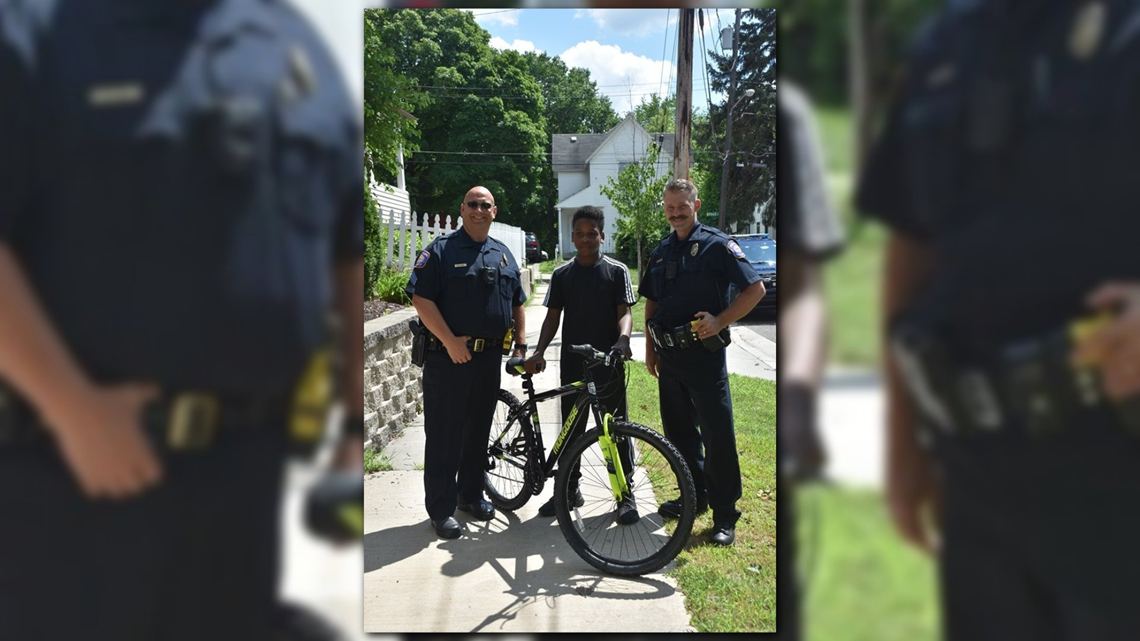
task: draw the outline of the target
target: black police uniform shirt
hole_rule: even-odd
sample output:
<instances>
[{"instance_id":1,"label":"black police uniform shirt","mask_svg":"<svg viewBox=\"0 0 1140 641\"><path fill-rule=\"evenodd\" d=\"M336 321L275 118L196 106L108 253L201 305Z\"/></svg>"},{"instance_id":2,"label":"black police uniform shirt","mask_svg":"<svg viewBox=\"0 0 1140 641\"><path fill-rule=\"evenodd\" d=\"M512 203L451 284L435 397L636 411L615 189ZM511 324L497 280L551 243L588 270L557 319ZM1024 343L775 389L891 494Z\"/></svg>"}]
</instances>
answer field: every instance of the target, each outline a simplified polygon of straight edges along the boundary
<instances>
[{"instance_id":1,"label":"black police uniform shirt","mask_svg":"<svg viewBox=\"0 0 1140 641\"><path fill-rule=\"evenodd\" d=\"M544 303L547 308L562 310L562 341L561 358L564 363L570 354L567 350L572 345L588 344L603 352L608 351L619 338L617 306L622 304L632 306L636 301L627 267L623 263L603 255L591 266L582 265L575 258L556 268L552 274ZM580 367L574 369L574 376L580 375Z\"/></svg>"},{"instance_id":2,"label":"black police uniform shirt","mask_svg":"<svg viewBox=\"0 0 1140 641\"><path fill-rule=\"evenodd\" d=\"M490 236L484 242L475 242L462 227L456 231L433 240L419 255L405 291L409 296L416 295L435 302L450 330L457 336L467 335L474 338L501 339L511 324L513 307L523 305L527 299L522 289L519 266L505 245Z\"/></svg>"},{"instance_id":3,"label":"black police uniform shirt","mask_svg":"<svg viewBox=\"0 0 1140 641\"><path fill-rule=\"evenodd\" d=\"M53 324L86 372L98 381L151 380L168 386L248 393L287 393L314 347L325 338L325 315L333 301L333 267L363 256L361 124L336 65L313 28L283 1L187 2L136 0L64 0L0 4L0 240L14 251Z\"/></svg>"},{"instance_id":4,"label":"black police uniform shirt","mask_svg":"<svg viewBox=\"0 0 1140 641\"><path fill-rule=\"evenodd\" d=\"M872 150L858 189L857 207L903 235L930 244L935 259L934 272L911 315L939 331L965 359L984 361L1011 342L1052 332L1088 310L1083 301L1092 290L1110 279L1140 279L1136 239L1140 237L1140 180L1136 180L1140 159L1140 4L1110 1L1102 33L1075 34L1084 3L1021 1L1001 3L960 2L933 21L914 45L907 77L893 105L885 131Z\"/></svg>"},{"instance_id":5,"label":"black police uniform shirt","mask_svg":"<svg viewBox=\"0 0 1140 641\"><path fill-rule=\"evenodd\" d=\"M668 330L690 324L699 310L715 315L721 313L727 306L727 289L730 282L741 291L761 279L735 241L719 230L696 223L685 241L680 241L674 231L662 241L652 254L639 288L640 295L659 304L654 320Z\"/></svg>"}]
</instances>

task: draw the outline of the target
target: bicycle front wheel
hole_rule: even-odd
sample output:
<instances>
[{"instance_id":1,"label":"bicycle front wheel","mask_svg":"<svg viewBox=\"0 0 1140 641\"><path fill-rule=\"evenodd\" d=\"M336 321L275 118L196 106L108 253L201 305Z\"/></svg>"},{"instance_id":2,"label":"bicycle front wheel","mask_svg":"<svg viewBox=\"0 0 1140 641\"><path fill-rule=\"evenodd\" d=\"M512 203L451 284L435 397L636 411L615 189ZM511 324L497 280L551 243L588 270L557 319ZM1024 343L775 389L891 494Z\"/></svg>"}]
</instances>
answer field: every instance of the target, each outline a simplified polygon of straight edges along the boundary
<instances>
[{"instance_id":1,"label":"bicycle front wheel","mask_svg":"<svg viewBox=\"0 0 1140 641\"><path fill-rule=\"evenodd\" d=\"M591 565L607 573L624 576L636 576L659 570L673 560L688 541L695 518L695 490L691 474L680 453L665 437L645 426L615 421L610 428L610 436L622 452L623 468L632 461L632 469L624 469L633 497L634 514L628 513L628 505L623 508L615 498L599 439L601 428L590 430L571 444L560 461L555 493L558 522L565 538L575 552ZM681 497L682 517L675 521L666 521L656 512L659 504ZM581 475L578 485L583 501L581 506L572 505L571 499L578 500L570 485L572 471L578 466Z\"/></svg>"},{"instance_id":2,"label":"bicycle front wheel","mask_svg":"<svg viewBox=\"0 0 1140 641\"><path fill-rule=\"evenodd\" d=\"M485 489L491 502L501 510L512 511L521 508L529 499L532 494L531 488L535 480L533 471L535 466L532 460L536 447L536 441L530 419L519 412L522 403L508 391L500 389L490 430L485 478Z\"/></svg>"}]
</instances>

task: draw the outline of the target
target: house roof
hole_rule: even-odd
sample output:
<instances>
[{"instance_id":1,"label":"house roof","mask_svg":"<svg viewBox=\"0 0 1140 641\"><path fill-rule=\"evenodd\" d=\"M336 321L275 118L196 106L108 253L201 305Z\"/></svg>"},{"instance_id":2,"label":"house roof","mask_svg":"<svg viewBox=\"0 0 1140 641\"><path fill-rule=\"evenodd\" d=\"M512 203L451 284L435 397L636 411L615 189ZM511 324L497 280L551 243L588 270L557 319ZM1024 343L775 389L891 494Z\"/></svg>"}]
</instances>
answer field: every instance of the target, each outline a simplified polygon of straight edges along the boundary
<instances>
[{"instance_id":1,"label":"house roof","mask_svg":"<svg viewBox=\"0 0 1140 641\"><path fill-rule=\"evenodd\" d=\"M598 150L625 122L625 120L605 134L552 134L552 167L555 172L564 171L584 171L587 163ZM674 143L674 134L670 133L664 134L650 133L651 140L657 140L659 136L664 136L661 148L671 154ZM641 129L640 124L633 120L634 125ZM626 119L630 121L633 117L631 113ZM576 142L572 142L570 138L576 138Z\"/></svg>"}]
</instances>

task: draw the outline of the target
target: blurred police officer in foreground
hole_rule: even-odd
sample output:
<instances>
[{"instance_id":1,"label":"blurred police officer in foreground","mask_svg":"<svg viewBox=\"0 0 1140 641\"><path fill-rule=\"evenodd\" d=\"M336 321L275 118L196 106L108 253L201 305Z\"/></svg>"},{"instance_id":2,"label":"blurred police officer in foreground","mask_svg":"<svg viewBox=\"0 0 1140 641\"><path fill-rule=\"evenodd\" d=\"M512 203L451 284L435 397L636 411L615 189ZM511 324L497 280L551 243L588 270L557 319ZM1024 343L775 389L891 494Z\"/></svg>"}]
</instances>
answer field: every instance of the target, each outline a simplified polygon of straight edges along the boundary
<instances>
[{"instance_id":1,"label":"blurred police officer in foreground","mask_svg":"<svg viewBox=\"0 0 1140 641\"><path fill-rule=\"evenodd\" d=\"M1136 404L1140 351L1135 348L1136 295L1109 281L1140 279L1135 239L1139 237L1140 165L1140 5L1130 1L995 0L953 3L918 40L900 96L861 180L859 206L889 225L884 316L891 351L888 361L888 502L896 526L907 540L940 556L945 629L950 639L1140 639L1140 613L1135 606L1140 534L1140 417Z\"/></svg>"},{"instance_id":2,"label":"blurred police officer in foreground","mask_svg":"<svg viewBox=\"0 0 1140 641\"><path fill-rule=\"evenodd\" d=\"M735 539L735 523L741 515L734 505L741 496L742 486L735 436L725 350L729 338L728 326L748 313L765 294L763 283L738 245L723 232L697 223L696 216L701 204L694 184L686 179L674 179L664 189L664 210L673 232L652 252L638 292L646 299L645 317L650 339L646 341L646 364L651 375L658 379L662 421L666 436L677 446L693 473L698 495L698 513L712 506L714 523L713 544L731 546ZM675 499L662 504L658 510L663 516L677 518L682 508ZM728 284L735 284L741 293L726 307Z\"/></svg>"},{"instance_id":3,"label":"blurred police officer in foreground","mask_svg":"<svg viewBox=\"0 0 1140 641\"><path fill-rule=\"evenodd\" d=\"M510 347L513 356L526 356L524 299L519 266L504 244L488 235L497 211L492 194L484 187L472 187L459 205L463 223L459 230L435 240L418 256L407 289L423 326L428 332L423 377L423 393L426 437L424 467L425 505L433 528L441 538L457 538L462 531L453 514L457 507L481 521L494 517L494 508L483 496L487 444L501 377L504 339L511 330L517 342Z\"/></svg>"},{"instance_id":4,"label":"blurred police officer in foreground","mask_svg":"<svg viewBox=\"0 0 1140 641\"><path fill-rule=\"evenodd\" d=\"M327 336L326 319L334 304L351 327L359 320L362 285L362 180L359 124L334 64L308 24L282 2L97 0L0 2L0 429L0 639L261 639L269 637L276 590L282 469L299 381ZM356 342L346 357L349 434L340 463L359 467L362 438L361 347Z\"/></svg>"},{"instance_id":5,"label":"blurred police officer in foreground","mask_svg":"<svg viewBox=\"0 0 1140 641\"><path fill-rule=\"evenodd\" d=\"M802 90L786 79L781 79L777 101L781 170L778 174L780 206L779 235L781 300L778 312L781 331L781 370L778 384L779 414L777 433L780 482L787 482L783 500L776 505L781 538L777 553L780 575L778 610L779 639L800 640L804 585L795 573L797 555L796 522L803 518L795 511L796 493L802 484L822 479L826 460L817 411L819 390L826 358L826 312L823 288L823 264L843 248L843 233L837 214L827 197L821 147L810 102Z\"/></svg>"}]
</instances>

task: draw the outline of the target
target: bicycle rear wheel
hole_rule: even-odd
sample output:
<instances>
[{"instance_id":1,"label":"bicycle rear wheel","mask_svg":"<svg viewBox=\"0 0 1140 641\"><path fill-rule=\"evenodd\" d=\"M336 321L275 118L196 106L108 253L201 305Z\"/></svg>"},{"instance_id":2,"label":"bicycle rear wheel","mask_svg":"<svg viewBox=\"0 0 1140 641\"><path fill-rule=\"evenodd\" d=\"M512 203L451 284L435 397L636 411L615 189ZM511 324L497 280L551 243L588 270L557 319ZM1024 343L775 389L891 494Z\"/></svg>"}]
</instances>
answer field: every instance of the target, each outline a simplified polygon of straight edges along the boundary
<instances>
[{"instance_id":1,"label":"bicycle rear wheel","mask_svg":"<svg viewBox=\"0 0 1140 641\"><path fill-rule=\"evenodd\" d=\"M613 422L610 427L611 438L621 447L628 447L634 469L625 471L630 482L638 516L634 523L622 524L616 520L618 504L613 495L610 478L598 439L602 432L601 428L592 429L570 445L560 461L555 491L558 522L565 538L577 554L594 567L608 573L624 576L637 576L658 570L673 560L688 541L695 518L696 493L690 472L678 450L663 436L645 426L623 422ZM656 512L659 504L681 496L682 516L676 521L667 521ZM578 485L585 503L580 507L572 507L569 483L570 475L576 463L580 465L581 477Z\"/></svg>"},{"instance_id":2,"label":"bicycle rear wheel","mask_svg":"<svg viewBox=\"0 0 1140 641\"><path fill-rule=\"evenodd\" d=\"M487 464L485 475L485 490L491 502L499 509L511 511L521 508L529 499L532 494L534 462L530 459L537 448L532 425L528 417L517 412L522 403L508 391L500 389L498 395L489 438Z\"/></svg>"}]
</instances>

